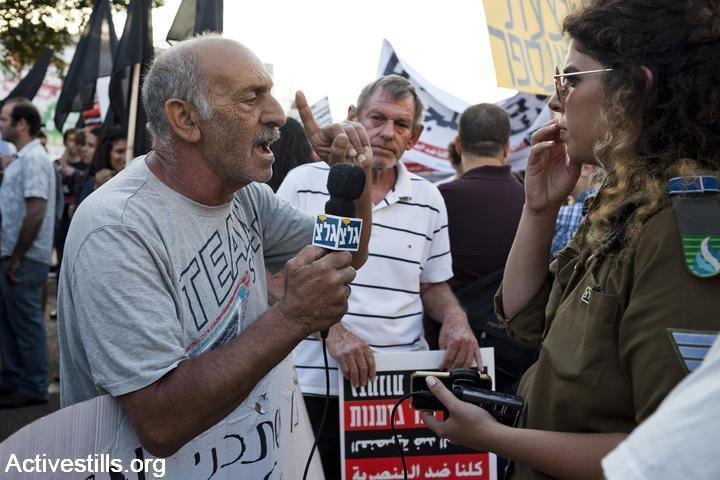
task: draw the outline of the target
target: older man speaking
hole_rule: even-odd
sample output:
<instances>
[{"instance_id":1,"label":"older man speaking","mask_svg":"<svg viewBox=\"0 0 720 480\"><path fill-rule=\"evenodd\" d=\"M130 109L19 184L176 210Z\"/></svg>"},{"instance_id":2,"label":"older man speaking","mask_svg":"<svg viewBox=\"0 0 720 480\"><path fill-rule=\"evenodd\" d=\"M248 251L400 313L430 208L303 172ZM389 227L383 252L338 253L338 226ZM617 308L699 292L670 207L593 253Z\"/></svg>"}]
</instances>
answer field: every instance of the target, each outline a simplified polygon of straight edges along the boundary
<instances>
[{"instance_id":1,"label":"older man speaking","mask_svg":"<svg viewBox=\"0 0 720 480\"><path fill-rule=\"evenodd\" d=\"M61 354L61 399L64 406L107 393L118 399L147 451L157 456L169 456L193 438L213 426L244 402L255 386L279 364L291 369L290 362L281 362L306 335L335 325L347 310L348 285L366 256L367 234L363 235L361 250L354 258L347 252L330 253L309 244L314 220L280 201L264 183L271 177L274 157L269 148L286 117L271 92L272 82L258 58L241 44L217 37L201 37L177 44L157 57L143 85L143 100L154 141L152 153L134 160L125 170L91 195L76 212L67 240L58 301ZM367 135L360 124L330 127L327 149L331 161L345 161L351 152L367 171L371 154ZM268 309L265 271L279 268L286 262L286 287L283 299ZM369 185L357 204L359 214L370 225Z\"/></svg>"}]
</instances>

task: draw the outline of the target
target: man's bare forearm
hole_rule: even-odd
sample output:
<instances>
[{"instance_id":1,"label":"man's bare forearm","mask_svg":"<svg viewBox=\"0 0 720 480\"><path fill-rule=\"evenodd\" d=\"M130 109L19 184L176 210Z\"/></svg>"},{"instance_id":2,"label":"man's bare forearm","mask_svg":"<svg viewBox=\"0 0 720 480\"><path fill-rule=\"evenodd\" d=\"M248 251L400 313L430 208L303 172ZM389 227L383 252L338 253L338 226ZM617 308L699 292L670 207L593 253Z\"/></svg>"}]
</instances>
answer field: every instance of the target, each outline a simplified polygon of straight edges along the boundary
<instances>
[{"instance_id":1,"label":"man's bare forearm","mask_svg":"<svg viewBox=\"0 0 720 480\"><path fill-rule=\"evenodd\" d=\"M172 371L148 387L118 398L128 415L144 447L152 454L163 457L171 455L196 436L210 428L231 413L247 396L261 379L290 353L295 346L306 334L297 324L289 321L279 303L260 316L255 323L224 347L182 362Z\"/></svg>"},{"instance_id":2,"label":"man's bare forearm","mask_svg":"<svg viewBox=\"0 0 720 480\"><path fill-rule=\"evenodd\" d=\"M421 295L424 311L432 318L439 322L443 322L446 317L454 315L460 315L465 316L465 313L454 294L446 282L428 283L421 284Z\"/></svg>"},{"instance_id":3,"label":"man's bare forearm","mask_svg":"<svg viewBox=\"0 0 720 480\"><path fill-rule=\"evenodd\" d=\"M45 216L47 205L47 201L39 198L31 198L26 200L26 212L12 256L17 259L21 259L36 240L42 225Z\"/></svg>"},{"instance_id":4,"label":"man's bare forearm","mask_svg":"<svg viewBox=\"0 0 720 480\"><path fill-rule=\"evenodd\" d=\"M362 194L356 201L356 212L359 218L363 220L362 228L360 238L360 247L358 251L353 253L352 265L356 270L362 267L366 261L368 256L368 247L372 226L371 180L371 176L366 170L366 180L364 190Z\"/></svg>"}]
</instances>

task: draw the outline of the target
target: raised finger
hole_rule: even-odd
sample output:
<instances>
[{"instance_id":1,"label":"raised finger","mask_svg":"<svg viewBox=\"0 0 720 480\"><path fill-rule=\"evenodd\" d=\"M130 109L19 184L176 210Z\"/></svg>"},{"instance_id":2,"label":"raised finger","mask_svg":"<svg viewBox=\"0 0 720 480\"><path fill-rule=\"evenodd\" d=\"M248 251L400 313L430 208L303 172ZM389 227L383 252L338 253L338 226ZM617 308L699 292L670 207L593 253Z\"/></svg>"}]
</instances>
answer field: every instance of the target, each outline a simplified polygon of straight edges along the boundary
<instances>
[{"instance_id":1,"label":"raised finger","mask_svg":"<svg viewBox=\"0 0 720 480\"><path fill-rule=\"evenodd\" d=\"M350 144L350 149L347 155L351 157L356 157L363 152L364 145L362 143L359 134L354 125L348 123L344 123L343 128L349 140Z\"/></svg>"},{"instance_id":2,"label":"raised finger","mask_svg":"<svg viewBox=\"0 0 720 480\"><path fill-rule=\"evenodd\" d=\"M328 163L331 165L347 161L349 147L350 145L350 141L348 137L345 133L343 133L336 136L333 141L330 150L330 154Z\"/></svg>"},{"instance_id":3,"label":"raised finger","mask_svg":"<svg viewBox=\"0 0 720 480\"><path fill-rule=\"evenodd\" d=\"M310 137L320 129L315 119L311 109L303 92L301 91L296 91L295 103L307 136Z\"/></svg>"}]
</instances>

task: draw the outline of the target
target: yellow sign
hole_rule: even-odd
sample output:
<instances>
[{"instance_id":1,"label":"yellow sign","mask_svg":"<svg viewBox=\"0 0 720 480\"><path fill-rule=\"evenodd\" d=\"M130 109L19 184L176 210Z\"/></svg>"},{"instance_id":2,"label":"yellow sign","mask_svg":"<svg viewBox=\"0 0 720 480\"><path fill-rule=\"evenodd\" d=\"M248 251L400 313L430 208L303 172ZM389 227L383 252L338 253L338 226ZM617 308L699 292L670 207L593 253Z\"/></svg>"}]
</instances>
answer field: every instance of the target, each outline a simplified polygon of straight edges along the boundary
<instances>
[{"instance_id":1,"label":"yellow sign","mask_svg":"<svg viewBox=\"0 0 720 480\"><path fill-rule=\"evenodd\" d=\"M555 91L552 77L555 65L562 67L566 54L567 44L562 35L562 22L566 15L581 4L581 0L483 0L488 26L491 47L498 86L515 89L523 92L550 95Z\"/></svg>"}]
</instances>

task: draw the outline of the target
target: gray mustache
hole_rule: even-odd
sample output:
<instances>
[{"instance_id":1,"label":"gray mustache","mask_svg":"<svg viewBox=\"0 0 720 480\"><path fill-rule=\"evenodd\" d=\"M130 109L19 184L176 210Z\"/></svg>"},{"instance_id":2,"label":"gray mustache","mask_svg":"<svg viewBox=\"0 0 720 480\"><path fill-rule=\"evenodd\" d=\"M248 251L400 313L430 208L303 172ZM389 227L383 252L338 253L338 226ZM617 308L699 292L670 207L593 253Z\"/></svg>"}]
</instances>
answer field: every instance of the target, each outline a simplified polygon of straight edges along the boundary
<instances>
[{"instance_id":1,"label":"gray mustache","mask_svg":"<svg viewBox=\"0 0 720 480\"><path fill-rule=\"evenodd\" d=\"M275 127L271 127L269 128L265 127L256 134L254 140L255 145L263 143L267 143L270 144L278 140L281 136L279 128Z\"/></svg>"}]
</instances>

